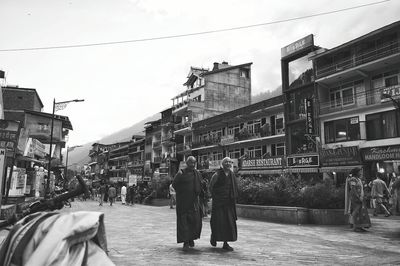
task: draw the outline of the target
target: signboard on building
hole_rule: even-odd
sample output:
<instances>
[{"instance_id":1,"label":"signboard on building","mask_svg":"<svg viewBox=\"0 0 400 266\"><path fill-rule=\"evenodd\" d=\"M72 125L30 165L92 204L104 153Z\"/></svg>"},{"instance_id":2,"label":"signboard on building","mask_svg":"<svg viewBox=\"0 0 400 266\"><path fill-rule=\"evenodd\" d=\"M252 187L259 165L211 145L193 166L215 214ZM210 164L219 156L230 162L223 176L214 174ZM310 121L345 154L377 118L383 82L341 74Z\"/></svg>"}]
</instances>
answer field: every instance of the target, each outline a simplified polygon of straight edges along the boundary
<instances>
[{"instance_id":1,"label":"signboard on building","mask_svg":"<svg viewBox=\"0 0 400 266\"><path fill-rule=\"evenodd\" d=\"M308 98L306 100L305 98L306 114L306 134L313 135L314 135L315 132L314 127L314 115L313 100Z\"/></svg>"},{"instance_id":2,"label":"signboard on building","mask_svg":"<svg viewBox=\"0 0 400 266\"><path fill-rule=\"evenodd\" d=\"M243 159L241 169L243 170L258 169L281 169L284 165L284 161L283 157L271 157L269 158L252 159L244 160Z\"/></svg>"},{"instance_id":3,"label":"signboard on building","mask_svg":"<svg viewBox=\"0 0 400 266\"><path fill-rule=\"evenodd\" d=\"M390 99L383 96L385 94L389 95L393 98L399 98L400 96L400 85L393 85L395 86L384 87L381 91L381 97L382 101L386 101L390 100Z\"/></svg>"},{"instance_id":4,"label":"signboard on building","mask_svg":"<svg viewBox=\"0 0 400 266\"><path fill-rule=\"evenodd\" d=\"M226 145L230 144L234 142L234 135L229 135L225 136L221 136L220 144L222 145Z\"/></svg>"},{"instance_id":5,"label":"signboard on building","mask_svg":"<svg viewBox=\"0 0 400 266\"><path fill-rule=\"evenodd\" d=\"M300 156L288 156L287 159L287 166L290 167L314 167L319 166L319 155L304 155Z\"/></svg>"},{"instance_id":6,"label":"signboard on building","mask_svg":"<svg viewBox=\"0 0 400 266\"><path fill-rule=\"evenodd\" d=\"M311 34L307 36L282 48L281 49L281 58L283 58L296 53L303 50L304 49L310 47L314 45L313 35Z\"/></svg>"},{"instance_id":7,"label":"signboard on building","mask_svg":"<svg viewBox=\"0 0 400 266\"><path fill-rule=\"evenodd\" d=\"M25 118L25 128L29 130L29 136L40 140L44 142L50 139L51 127L51 118L32 114L26 113ZM57 142L62 140L62 123L60 120L54 119L53 130L53 142Z\"/></svg>"},{"instance_id":8,"label":"signboard on building","mask_svg":"<svg viewBox=\"0 0 400 266\"><path fill-rule=\"evenodd\" d=\"M357 165L361 164L361 157L360 152L358 146L351 146L349 147L341 147L334 149L323 149L320 151L321 163L324 166L340 166Z\"/></svg>"},{"instance_id":9,"label":"signboard on building","mask_svg":"<svg viewBox=\"0 0 400 266\"><path fill-rule=\"evenodd\" d=\"M400 160L400 145L392 145L394 146L389 146L373 147L362 149L362 157L364 161L374 161L395 160Z\"/></svg>"},{"instance_id":10,"label":"signboard on building","mask_svg":"<svg viewBox=\"0 0 400 266\"><path fill-rule=\"evenodd\" d=\"M18 140L19 136L19 122L11 120L5 120L1 119L0 122L0 149L5 149L6 151L14 153L17 147Z\"/></svg>"}]
</instances>

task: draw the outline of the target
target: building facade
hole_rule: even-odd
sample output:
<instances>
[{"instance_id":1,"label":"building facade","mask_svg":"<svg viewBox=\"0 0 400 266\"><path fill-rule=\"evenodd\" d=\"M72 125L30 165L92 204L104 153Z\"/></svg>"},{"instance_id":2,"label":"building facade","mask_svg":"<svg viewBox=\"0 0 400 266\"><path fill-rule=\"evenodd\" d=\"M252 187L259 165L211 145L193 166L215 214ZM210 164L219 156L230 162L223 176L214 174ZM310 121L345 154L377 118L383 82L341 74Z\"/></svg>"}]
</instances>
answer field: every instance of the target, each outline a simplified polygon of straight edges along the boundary
<instances>
[{"instance_id":1,"label":"building facade","mask_svg":"<svg viewBox=\"0 0 400 266\"><path fill-rule=\"evenodd\" d=\"M361 167L367 180L373 179L378 171L385 173L387 178L392 173L399 175L400 159L400 112L399 108L400 86L400 22L396 22L331 49L318 54L312 57L315 71L316 87L318 91L319 111L319 125L321 129L322 159L322 170L327 175L339 175L339 178L344 178L342 172L348 172L352 167L357 166Z\"/></svg>"}]
</instances>

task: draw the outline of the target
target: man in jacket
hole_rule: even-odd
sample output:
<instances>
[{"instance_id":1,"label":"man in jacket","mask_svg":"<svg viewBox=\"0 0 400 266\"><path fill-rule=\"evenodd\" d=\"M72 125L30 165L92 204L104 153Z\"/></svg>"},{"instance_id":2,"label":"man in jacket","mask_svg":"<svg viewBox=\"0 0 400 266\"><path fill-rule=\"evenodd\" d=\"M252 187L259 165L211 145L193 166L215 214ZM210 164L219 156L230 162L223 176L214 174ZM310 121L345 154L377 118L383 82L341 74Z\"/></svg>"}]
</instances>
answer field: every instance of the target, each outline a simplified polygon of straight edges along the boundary
<instances>
[{"instance_id":1,"label":"man in jacket","mask_svg":"<svg viewBox=\"0 0 400 266\"><path fill-rule=\"evenodd\" d=\"M186 169L180 170L175 177L172 185L176 192L176 203L177 225L177 243L183 243L183 250L187 251L190 247L194 247L194 240L200 238L202 226L202 216L199 201L199 196L201 189L201 175L195 168L196 160L193 156L189 156L186 162L187 166Z\"/></svg>"},{"instance_id":2,"label":"man in jacket","mask_svg":"<svg viewBox=\"0 0 400 266\"><path fill-rule=\"evenodd\" d=\"M112 183L108 191L108 195L110 204L111 207L116 197L116 189Z\"/></svg>"}]
</instances>

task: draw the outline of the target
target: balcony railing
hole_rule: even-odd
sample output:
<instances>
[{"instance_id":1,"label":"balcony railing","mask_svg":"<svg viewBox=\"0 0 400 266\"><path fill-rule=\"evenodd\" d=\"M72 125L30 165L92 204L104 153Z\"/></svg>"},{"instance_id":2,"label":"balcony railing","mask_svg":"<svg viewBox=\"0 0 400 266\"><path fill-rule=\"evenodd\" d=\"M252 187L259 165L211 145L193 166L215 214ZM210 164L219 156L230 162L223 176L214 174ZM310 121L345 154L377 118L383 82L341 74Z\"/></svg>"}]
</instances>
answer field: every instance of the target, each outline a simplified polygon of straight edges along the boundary
<instances>
[{"instance_id":1,"label":"balcony railing","mask_svg":"<svg viewBox=\"0 0 400 266\"><path fill-rule=\"evenodd\" d=\"M184 143L186 144L180 143L182 144L178 144L176 147L176 151L178 152L182 152L189 151L192 149L192 143Z\"/></svg>"},{"instance_id":2,"label":"balcony railing","mask_svg":"<svg viewBox=\"0 0 400 266\"><path fill-rule=\"evenodd\" d=\"M191 122L189 121L184 123L178 124L175 125L175 130L179 130L187 127L191 127Z\"/></svg>"},{"instance_id":3,"label":"balcony railing","mask_svg":"<svg viewBox=\"0 0 400 266\"><path fill-rule=\"evenodd\" d=\"M220 144L221 140L221 138L219 137L210 137L210 138L199 141L194 142L193 141L192 148L196 148L205 146L209 146L216 145Z\"/></svg>"},{"instance_id":4,"label":"balcony railing","mask_svg":"<svg viewBox=\"0 0 400 266\"><path fill-rule=\"evenodd\" d=\"M154 141L153 144L153 148L157 148L161 146L161 140L157 140L159 141Z\"/></svg>"},{"instance_id":5,"label":"balcony railing","mask_svg":"<svg viewBox=\"0 0 400 266\"><path fill-rule=\"evenodd\" d=\"M163 142L174 141L174 134L172 133L167 133L167 134L163 136L161 141Z\"/></svg>"},{"instance_id":6,"label":"balcony railing","mask_svg":"<svg viewBox=\"0 0 400 266\"><path fill-rule=\"evenodd\" d=\"M324 114L353 109L365 106L380 104L385 101L382 99L386 99L381 95L384 93L388 93L388 90L399 89L400 85L396 85L388 88L386 87L375 88L375 89L360 93L354 97L352 97L345 99L341 102L325 101L320 102L320 115Z\"/></svg>"},{"instance_id":7,"label":"balcony railing","mask_svg":"<svg viewBox=\"0 0 400 266\"><path fill-rule=\"evenodd\" d=\"M398 53L400 52L399 45L399 41L395 41L382 44L384 45L375 49L354 54L353 56L342 60L333 62L333 63L328 65L321 68L316 68L316 77L319 78L326 76L360 65Z\"/></svg>"}]
</instances>

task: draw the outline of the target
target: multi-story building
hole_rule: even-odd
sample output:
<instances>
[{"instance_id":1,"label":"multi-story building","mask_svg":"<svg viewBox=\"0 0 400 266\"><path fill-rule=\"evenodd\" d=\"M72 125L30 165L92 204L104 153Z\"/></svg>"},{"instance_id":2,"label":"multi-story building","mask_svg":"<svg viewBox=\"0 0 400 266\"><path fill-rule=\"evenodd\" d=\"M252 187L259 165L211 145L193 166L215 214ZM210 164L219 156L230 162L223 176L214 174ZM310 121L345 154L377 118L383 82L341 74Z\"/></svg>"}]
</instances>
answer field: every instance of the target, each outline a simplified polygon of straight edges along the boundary
<instances>
[{"instance_id":1,"label":"multi-story building","mask_svg":"<svg viewBox=\"0 0 400 266\"><path fill-rule=\"evenodd\" d=\"M185 83L186 88L185 91L172 98L173 103L172 110L172 114L174 117L175 126L174 131L177 153L185 160L187 155L191 153L192 135L191 129L192 123L198 121L236 109L249 105L251 102L251 63L232 66L225 62L221 63L214 63L214 68L210 71L207 69L191 67Z\"/></svg>"},{"instance_id":2,"label":"multi-story building","mask_svg":"<svg viewBox=\"0 0 400 266\"><path fill-rule=\"evenodd\" d=\"M45 172L44 168L48 168L48 161L51 155L51 171L61 179L61 174L63 166L61 165L62 159L61 151L65 146L65 139L72 127L68 117L59 115L54 115L42 112L43 104L36 90L28 88L21 88L17 86L6 86L1 87L4 104L4 119L18 121L20 127L18 145L14 146L14 154L8 158L7 164L9 167L12 163L11 157L15 158L14 164L19 170L18 175L12 175L20 180L26 180L24 187L16 187L10 190L10 195L16 195L21 196L28 194L38 196L44 192L43 181ZM50 156L49 153L52 118L53 118L53 142L54 147ZM50 174L50 189L53 189L56 180L54 175ZM41 173L39 176L37 169L41 168Z\"/></svg>"},{"instance_id":3,"label":"multi-story building","mask_svg":"<svg viewBox=\"0 0 400 266\"><path fill-rule=\"evenodd\" d=\"M301 39L282 48L281 53L282 85L282 90L284 97L284 108L286 136L287 170L290 173L300 174L304 178L319 178L319 172L318 135L318 126L313 122L317 119L314 108L316 95L314 78L312 64L308 59L308 54L320 49L320 48L314 45L313 35L309 35Z\"/></svg>"},{"instance_id":4,"label":"multi-story building","mask_svg":"<svg viewBox=\"0 0 400 266\"><path fill-rule=\"evenodd\" d=\"M154 182L160 182L160 167L162 160L162 155L161 134L161 119L157 120L146 123L145 128L145 157L144 174L143 181L150 181L153 176Z\"/></svg>"},{"instance_id":5,"label":"multi-story building","mask_svg":"<svg viewBox=\"0 0 400 266\"><path fill-rule=\"evenodd\" d=\"M166 178L170 178L175 176L178 170L179 162L182 158L178 158L177 156L175 142L177 137L178 139L182 137L181 135L174 135L174 118L175 118L172 114L172 108L169 108L161 112L161 134L162 160L160 166L160 175L166 175Z\"/></svg>"},{"instance_id":6,"label":"multi-story building","mask_svg":"<svg viewBox=\"0 0 400 266\"><path fill-rule=\"evenodd\" d=\"M129 144L129 149L128 156L129 154L128 168L129 184L134 184L136 185L138 181L142 181L143 177L144 167L144 163L145 159L144 155L145 149L145 136L141 135L133 135L131 140Z\"/></svg>"},{"instance_id":7,"label":"multi-story building","mask_svg":"<svg viewBox=\"0 0 400 266\"><path fill-rule=\"evenodd\" d=\"M285 143L285 128L282 96L278 96L222 114L196 122L192 124L193 134L192 154L197 157L198 165L198 169L213 171L219 168L223 157L228 156L234 160L235 167L239 167L242 175L255 174L259 175L266 174L278 174L282 173L284 167Z\"/></svg>"},{"instance_id":8,"label":"multi-story building","mask_svg":"<svg viewBox=\"0 0 400 266\"><path fill-rule=\"evenodd\" d=\"M108 162L109 172L109 181L114 182L128 182L128 176L127 174L129 157L128 152L129 154L129 141L125 141L116 143L110 145L109 152Z\"/></svg>"},{"instance_id":9,"label":"multi-story building","mask_svg":"<svg viewBox=\"0 0 400 266\"><path fill-rule=\"evenodd\" d=\"M100 177L104 178L108 173L108 159L109 145L107 145L99 143L94 143L93 145L92 143L92 148L89 152L90 161L88 165L91 169L91 176Z\"/></svg>"},{"instance_id":10,"label":"multi-story building","mask_svg":"<svg viewBox=\"0 0 400 266\"><path fill-rule=\"evenodd\" d=\"M312 56L318 92L319 110L319 121L321 129L321 138L322 148L321 153L322 171L330 175L338 175L343 179L346 173L354 166L360 166L364 171L364 176L369 180L373 178L377 172L394 173L399 175L400 157L400 112L399 108L400 86L400 20L343 44Z\"/></svg>"}]
</instances>

